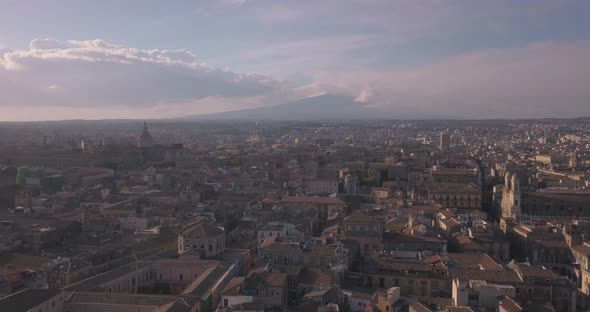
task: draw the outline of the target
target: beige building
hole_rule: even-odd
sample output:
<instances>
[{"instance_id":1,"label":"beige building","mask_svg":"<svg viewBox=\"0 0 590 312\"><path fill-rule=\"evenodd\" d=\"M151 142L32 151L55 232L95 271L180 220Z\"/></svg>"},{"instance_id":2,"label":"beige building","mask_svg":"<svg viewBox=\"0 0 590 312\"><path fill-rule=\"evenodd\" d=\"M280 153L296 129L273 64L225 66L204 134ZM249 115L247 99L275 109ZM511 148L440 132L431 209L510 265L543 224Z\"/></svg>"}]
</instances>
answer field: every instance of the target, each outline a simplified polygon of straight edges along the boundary
<instances>
[{"instance_id":1,"label":"beige building","mask_svg":"<svg viewBox=\"0 0 590 312\"><path fill-rule=\"evenodd\" d=\"M509 172L505 176L505 183L503 189L501 205L502 211L502 218L515 218L520 216L521 211L520 207L521 203L520 200L521 196L520 189L520 181L517 175Z\"/></svg>"},{"instance_id":2,"label":"beige building","mask_svg":"<svg viewBox=\"0 0 590 312\"><path fill-rule=\"evenodd\" d=\"M194 255L198 255L203 259L220 258L225 248L225 232L224 228L210 224L199 222L186 226L178 237L178 252L180 255L189 253Z\"/></svg>"},{"instance_id":3,"label":"beige building","mask_svg":"<svg viewBox=\"0 0 590 312\"><path fill-rule=\"evenodd\" d=\"M304 182L305 187L304 189L304 193L309 195L310 194L329 194L338 193L338 180L334 178L332 179L326 179L308 180Z\"/></svg>"},{"instance_id":4,"label":"beige building","mask_svg":"<svg viewBox=\"0 0 590 312\"><path fill-rule=\"evenodd\" d=\"M270 237L265 239L264 243L259 248L259 263L270 263L274 265L282 265L297 266L316 267L326 269L339 265L344 265L346 268L348 264L348 250L344 248L341 243L337 243L326 245L314 245L310 242L305 242L300 239L294 240L283 237Z\"/></svg>"},{"instance_id":5,"label":"beige building","mask_svg":"<svg viewBox=\"0 0 590 312\"><path fill-rule=\"evenodd\" d=\"M287 274L274 272L253 272L249 273L247 277L235 277L230 281L221 294L221 301L220 303L223 308L229 308L246 303L254 303L263 304L267 306L278 306L287 307Z\"/></svg>"},{"instance_id":6,"label":"beige building","mask_svg":"<svg viewBox=\"0 0 590 312\"><path fill-rule=\"evenodd\" d=\"M480 184L480 175L478 170L474 168L473 169L453 168L445 168L434 166L430 171L430 176L434 182L441 183L469 183Z\"/></svg>"},{"instance_id":7,"label":"beige building","mask_svg":"<svg viewBox=\"0 0 590 312\"><path fill-rule=\"evenodd\" d=\"M481 191L479 186L472 183L468 184L458 183L436 183L428 185L428 199L434 202L449 208L454 208L470 210L477 210L481 209Z\"/></svg>"}]
</instances>

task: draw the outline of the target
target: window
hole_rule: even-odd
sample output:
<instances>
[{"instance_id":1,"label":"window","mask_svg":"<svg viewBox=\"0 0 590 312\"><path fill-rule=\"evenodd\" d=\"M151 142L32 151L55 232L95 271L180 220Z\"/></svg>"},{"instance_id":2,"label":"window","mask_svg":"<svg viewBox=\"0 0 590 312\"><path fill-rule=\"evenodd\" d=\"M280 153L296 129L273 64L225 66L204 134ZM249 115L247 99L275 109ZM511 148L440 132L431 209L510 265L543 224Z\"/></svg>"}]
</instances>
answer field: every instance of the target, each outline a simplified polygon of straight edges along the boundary
<instances>
[{"instance_id":1,"label":"window","mask_svg":"<svg viewBox=\"0 0 590 312\"><path fill-rule=\"evenodd\" d=\"M224 302L224 307L228 307L228 300L226 297L223 302Z\"/></svg>"},{"instance_id":2,"label":"window","mask_svg":"<svg viewBox=\"0 0 590 312\"><path fill-rule=\"evenodd\" d=\"M183 280L183 275L182 272L179 276L179 280Z\"/></svg>"},{"instance_id":3,"label":"window","mask_svg":"<svg viewBox=\"0 0 590 312\"><path fill-rule=\"evenodd\" d=\"M439 282L437 280L433 280L431 283L431 288L434 289L438 290L439 288Z\"/></svg>"},{"instance_id":4,"label":"window","mask_svg":"<svg viewBox=\"0 0 590 312\"><path fill-rule=\"evenodd\" d=\"M528 295L532 295L533 293L533 289L531 288L529 288L527 289Z\"/></svg>"}]
</instances>

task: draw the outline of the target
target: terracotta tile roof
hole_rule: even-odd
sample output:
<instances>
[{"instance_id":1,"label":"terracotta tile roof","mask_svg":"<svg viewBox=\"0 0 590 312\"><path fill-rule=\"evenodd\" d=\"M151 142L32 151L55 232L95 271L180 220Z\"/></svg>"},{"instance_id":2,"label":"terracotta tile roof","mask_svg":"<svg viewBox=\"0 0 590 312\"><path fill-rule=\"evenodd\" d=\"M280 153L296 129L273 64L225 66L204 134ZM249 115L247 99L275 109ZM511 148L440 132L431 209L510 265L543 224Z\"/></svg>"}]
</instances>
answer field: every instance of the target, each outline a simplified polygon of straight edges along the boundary
<instances>
[{"instance_id":1,"label":"terracotta tile roof","mask_svg":"<svg viewBox=\"0 0 590 312\"><path fill-rule=\"evenodd\" d=\"M204 223L200 222L200 223L190 225L185 227L186 228L182 231L182 235L189 236L196 236L200 237L215 236L224 234L224 230L222 227L216 226L213 224Z\"/></svg>"},{"instance_id":2,"label":"terracotta tile roof","mask_svg":"<svg viewBox=\"0 0 590 312\"><path fill-rule=\"evenodd\" d=\"M581 254L585 256L590 257L590 246L589 246L585 244L580 244L582 245L577 245L572 247L572 250L577 253Z\"/></svg>"},{"instance_id":3,"label":"terracotta tile roof","mask_svg":"<svg viewBox=\"0 0 590 312\"><path fill-rule=\"evenodd\" d=\"M246 278L247 277L234 277L223 290L222 293L224 295L238 295L239 293L239 288L244 282Z\"/></svg>"},{"instance_id":4,"label":"terracotta tile roof","mask_svg":"<svg viewBox=\"0 0 590 312\"><path fill-rule=\"evenodd\" d=\"M354 214L347 217L345 217L343 222L346 224L347 223L361 223L378 224L382 223L379 219L373 216L366 215L360 214Z\"/></svg>"},{"instance_id":5,"label":"terracotta tile roof","mask_svg":"<svg viewBox=\"0 0 590 312\"><path fill-rule=\"evenodd\" d=\"M282 231L284 227L284 225L279 225L269 224L264 226L258 231Z\"/></svg>"},{"instance_id":6,"label":"terracotta tile roof","mask_svg":"<svg viewBox=\"0 0 590 312\"><path fill-rule=\"evenodd\" d=\"M453 239L462 247L465 249L472 250L485 250L482 246L464 234L459 232L457 232L452 234Z\"/></svg>"},{"instance_id":7,"label":"terracotta tile roof","mask_svg":"<svg viewBox=\"0 0 590 312\"><path fill-rule=\"evenodd\" d=\"M443 209L438 213L440 213L446 218L450 218L455 217L455 214L448 209Z\"/></svg>"},{"instance_id":8,"label":"terracotta tile roof","mask_svg":"<svg viewBox=\"0 0 590 312\"><path fill-rule=\"evenodd\" d=\"M545 278L555 278L555 273L551 271L551 270L544 267L535 265L535 266L524 264L517 264L516 267L523 275L526 278L530 277Z\"/></svg>"},{"instance_id":9,"label":"terracotta tile roof","mask_svg":"<svg viewBox=\"0 0 590 312\"><path fill-rule=\"evenodd\" d=\"M385 243L391 242L394 243L404 243L402 242L413 243L427 242L430 243L443 243L446 241L440 237L436 233L432 232L426 232L424 235L420 234L412 234L411 229L407 229L400 233L385 232L383 237Z\"/></svg>"},{"instance_id":10,"label":"terracotta tile roof","mask_svg":"<svg viewBox=\"0 0 590 312\"><path fill-rule=\"evenodd\" d=\"M512 299L510 297L504 296L500 301L500 306L507 312L519 312L523 311L523 308L517 303Z\"/></svg>"},{"instance_id":11,"label":"terracotta tile roof","mask_svg":"<svg viewBox=\"0 0 590 312\"><path fill-rule=\"evenodd\" d=\"M461 279L474 280L482 280L488 282L498 283L505 284L517 283L521 283L522 281L517 272L510 270L499 271L495 270L490 271L486 270L463 270L459 269L457 270L451 270L450 275Z\"/></svg>"},{"instance_id":12,"label":"terracotta tile roof","mask_svg":"<svg viewBox=\"0 0 590 312\"><path fill-rule=\"evenodd\" d=\"M260 286L260 285L270 287L282 287L286 284L287 278L287 274L283 273L269 272L251 272L244 281L244 286L247 288L256 288Z\"/></svg>"},{"instance_id":13,"label":"terracotta tile roof","mask_svg":"<svg viewBox=\"0 0 590 312\"><path fill-rule=\"evenodd\" d=\"M453 218L449 218L451 219L444 219L439 221L444 224L445 224L446 227L450 229L454 227L459 226L460 224L458 221Z\"/></svg>"},{"instance_id":14,"label":"terracotta tile roof","mask_svg":"<svg viewBox=\"0 0 590 312\"><path fill-rule=\"evenodd\" d=\"M475 312L470 307L462 306L458 306L456 307L448 307L446 308L448 312Z\"/></svg>"},{"instance_id":15,"label":"terracotta tile roof","mask_svg":"<svg viewBox=\"0 0 590 312\"><path fill-rule=\"evenodd\" d=\"M303 268L299 275L299 282L302 283L312 285L318 285L327 286L331 285L331 276L317 268Z\"/></svg>"},{"instance_id":16,"label":"terracotta tile roof","mask_svg":"<svg viewBox=\"0 0 590 312\"><path fill-rule=\"evenodd\" d=\"M470 268L477 269L482 269L488 271L503 271L504 269L501 264L497 263L490 257L486 254L457 253L447 253L447 262L448 266L460 269L466 269Z\"/></svg>"},{"instance_id":17,"label":"terracotta tile roof","mask_svg":"<svg viewBox=\"0 0 590 312\"><path fill-rule=\"evenodd\" d=\"M334 197L302 196L284 196L280 199L274 198L268 198L263 200L264 203L274 203L279 204L277 203L290 204L309 204L316 205L320 204L335 205L339 205L344 206L345 202L339 199Z\"/></svg>"},{"instance_id":18,"label":"terracotta tile roof","mask_svg":"<svg viewBox=\"0 0 590 312\"><path fill-rule=\"evenodd\" d=\"M203 298L208 296L208 293L217 282L227 272L226 268L218 266L214 266L204 272L185 289L182 294L185 295L190 295L199 298Z\"/></svg>"},{"instance_id":19,"label":"terracotta tile roof","mask_svg":"<svg viewBox=\"0 0 590 312\"><path fill-rule=\"evenodd\" d=\"M413 311L418 312L431 312L433 311L422 304L418 302L413 302L415 303L411 303L410 306L413 310Z\"/></svg>"},{"instance_id":20,"label":"terracotta tile roof","mask_svg":"<svg viewBox=\"0 0 590 312\"><path fill-rule=\"evenodd\" d=\"M179 298L177 296L165 295L156 295L113 293L82 292L74 292L67 298L67 302L74 303L79 303L102 304L106 303L115 304L124 304L140 306L157 306L175 301Z\"/></svg>"},{"instance_id":21,"label":"terracotta tile roof","mask_svg":"<svg viewBox=\"0 0 590 312\"><path fill-rule=\"evenodd\" d=\"M0 264L10 266L25 268L38 269L42 269L46 263L51 262L51 259L46 257L29 255L25 254L20 254L11 253L5 254L0 256Z\"/></svg>"},{"instance_id":22,"label":"terracotta tile roof","mask_svg":"<svg viewBox=\"0 0 590 312\"><path fill-rule=\"evenodd\" d=\"M304 295L304 297L308 298L317 297L323 296L330 291L330 288L325 289L319 290L318 290L310 292Z\"/></svg>"},{"instance_id":23,"label":"terracotta tile roof","mask_svg":"<svg viewBox=\"0 0 590 312\"><path fill-rule=\"evenodd\" d=\"M467 184L461 183L433 183L427 186L430 193L442 193L444 194L452 192L455 193L475 193L480 194L480 187L475 184L471 183Z\"/></svg>"}]
</instances>

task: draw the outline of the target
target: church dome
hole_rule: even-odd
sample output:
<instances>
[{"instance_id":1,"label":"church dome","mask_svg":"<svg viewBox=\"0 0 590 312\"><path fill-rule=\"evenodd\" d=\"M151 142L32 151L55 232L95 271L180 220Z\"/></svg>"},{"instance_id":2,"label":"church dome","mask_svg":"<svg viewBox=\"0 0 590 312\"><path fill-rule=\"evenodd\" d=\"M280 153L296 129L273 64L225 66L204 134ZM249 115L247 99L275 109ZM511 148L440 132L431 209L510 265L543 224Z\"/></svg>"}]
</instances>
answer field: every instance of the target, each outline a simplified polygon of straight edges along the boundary
<instances>
[{"instance_id":1,"label":"church dome","mask_svg":"<svg viewBox=\"0 0 590 312\"><path fill-rule=\"evenodd\" d=\"M153 139L148 129L147 122L144 121L144 126L142 131L139 137L138 142L138 147L140 148L144 147L148 147L152 145L153 143Z\"/></svg>"}]
</instances>

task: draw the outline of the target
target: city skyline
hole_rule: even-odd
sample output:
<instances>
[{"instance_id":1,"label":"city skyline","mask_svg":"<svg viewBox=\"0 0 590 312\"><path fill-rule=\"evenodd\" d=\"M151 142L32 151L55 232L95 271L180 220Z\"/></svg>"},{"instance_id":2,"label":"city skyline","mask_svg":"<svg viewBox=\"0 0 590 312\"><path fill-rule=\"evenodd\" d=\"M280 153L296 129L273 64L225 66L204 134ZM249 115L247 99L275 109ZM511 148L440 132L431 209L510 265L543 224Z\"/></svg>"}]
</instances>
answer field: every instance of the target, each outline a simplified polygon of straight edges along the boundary
<instances>
[{"instance_id":1,"label":"city skyline","mask_svg":"<svg viewBox=\"0 0 590 312\"><path fill-rule=\"evenodd\" d=\"M27 1L3 1L0 18L0 52L0 105L3 121L131 118L144 119L171 118L280 105L322 94L351 97L361 106L402 117L467 119L573 117L590 116L590 92L584 84L590 76L590 9L586 1L499 1L475 3L467 1L275 1L217 0L213 1L178 1L173 4L155 1L102 2L61 1L57 3L35 3Z\"/></svg>"},{"instance_id":2,"label":"city skyline","mask_svg":"<svg viewBox=\"0 0 590 312\"><path fill-rule=\"evenodd\" d=\"M0 0L0 312L476 312L590 312L590 87L590 0L55 0Z\"/></svg>"}]
</instances>

